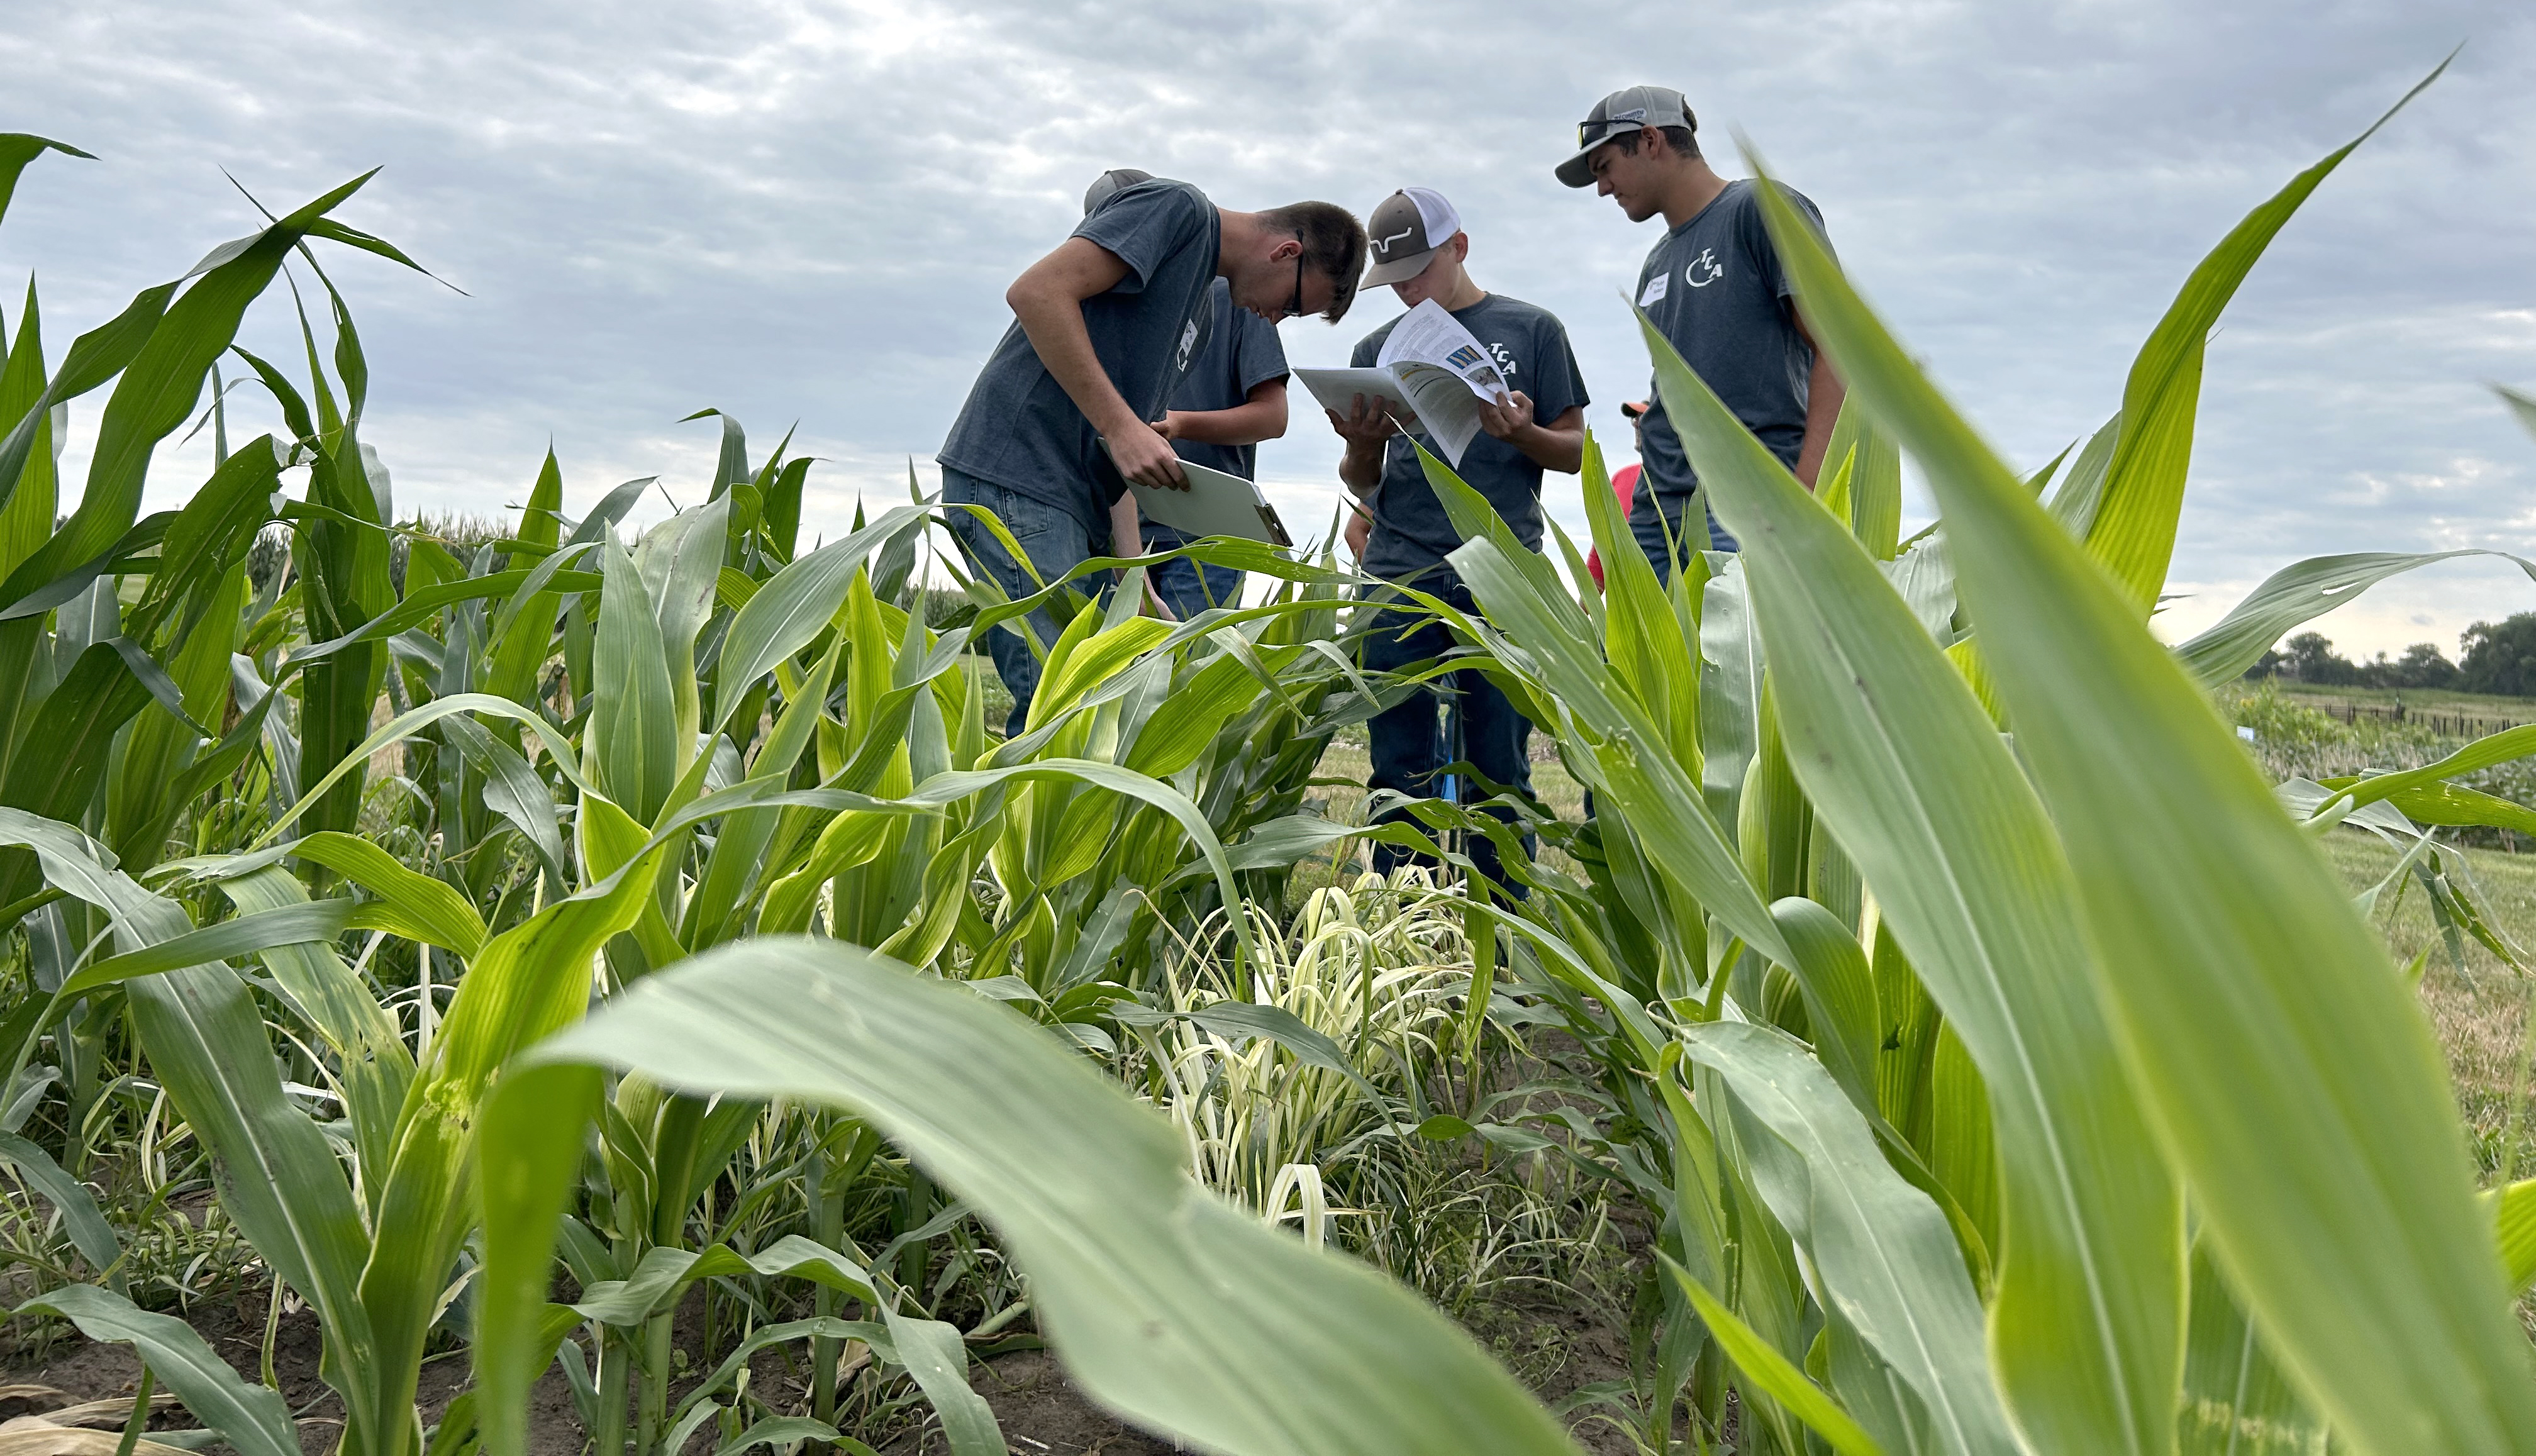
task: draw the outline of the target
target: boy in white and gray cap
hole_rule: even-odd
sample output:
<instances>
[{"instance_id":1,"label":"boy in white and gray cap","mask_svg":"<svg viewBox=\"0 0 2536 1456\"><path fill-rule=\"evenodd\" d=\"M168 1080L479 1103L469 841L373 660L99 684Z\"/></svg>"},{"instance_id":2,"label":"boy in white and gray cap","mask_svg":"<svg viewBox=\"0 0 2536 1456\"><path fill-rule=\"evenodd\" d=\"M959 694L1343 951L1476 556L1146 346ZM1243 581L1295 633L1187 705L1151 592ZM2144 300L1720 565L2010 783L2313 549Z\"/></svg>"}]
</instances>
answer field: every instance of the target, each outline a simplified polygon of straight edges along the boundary
<instances>
[{"instance_id":1,"label":"boy in white and gray cap","mask_svg":"<svg viewBox=\"0 0 2536 1456\"><path fill-rule=\"evenodd\" d=\"M1577 151L1554 169L1561 183L1612 197L1632 222L1663 215L1669 229L1648 256L1632 296L1688 363L1742 421L1810 489L1845 394L1841 382L1814 348L1765 226L1753 181L1721 179L1699 153L1694 116L1680 92L1644 85L1616 92L1596 103L1578 129ZM1699 539L1681 540L1683 523L1699 484L1655 390L1641 424L1644 481L1629 516L1632 533L1662 579L1669 580L1677 552L1698 548ZM1688 518L1715 549L1735 550L1734 539L1705 512ZM1783 187L1784 196L1820 231L1820 213L1808 199Z\"/></svg>"},{"instance_id":2,"label":"boy in white and gray cap","mask_svg":"<svg viewBox=\"0 0 2536 1456\"><path fill-rule=\"evenodd\" d=\"M1431 299L1465 327L1492 358L1508 389L1499 401L1480 404L1484 433L1472 439L1458 465L1459 477L1486 498L1526 547L1539 550L1545 530L1540 494L1545 471L1574 474L1581 466L1586 390L1562 325L1540 306L1481 289L1464 269L1471 243L1453 204L1431 188L1401 189L1375 208L1368 221L1367 287L1387 284L1410 308ZM1348 416L1329 415L1346 444L1340 477L1370 508L1371 528L1362 555L1365 574L1421 589L1475 613L1471 593L1445 558L1461 541L1405 433L1419 424L1395 421L1360 395ZM1465 667L1437 679L1458 707L1462 757L1486 780L1528 794L1527 720L1482 671ZM1374 716L1368 725L1371 789L1425 796L1451 755L1441 751L1437 697L1421 691ZM1456 646L1451 630L1426 612L1377 605L1395 593L1376 586L1361 611L1365 667L1395 673L1443 656ZM1503 885L1508 880L1492 840L1473 835L1467 848L1479 871ZM1351 362L1356 368L1373 365L1398 318L1360 341ZM1392 845L1375 846L1375 867L1385 872L1410 855Z\"/></svg>"}]
</instances>

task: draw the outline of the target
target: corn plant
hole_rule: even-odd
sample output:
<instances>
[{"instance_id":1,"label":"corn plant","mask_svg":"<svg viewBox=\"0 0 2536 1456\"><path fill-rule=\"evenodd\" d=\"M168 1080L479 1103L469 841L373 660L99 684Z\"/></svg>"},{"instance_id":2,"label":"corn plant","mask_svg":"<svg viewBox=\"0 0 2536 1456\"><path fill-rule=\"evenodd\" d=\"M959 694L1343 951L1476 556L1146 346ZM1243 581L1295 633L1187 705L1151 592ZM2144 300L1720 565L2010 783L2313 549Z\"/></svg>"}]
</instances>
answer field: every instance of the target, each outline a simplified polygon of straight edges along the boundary
<instances>
[{"instance_id":1,"label":"corn plant","mask_svg":"<svg viewBox=\"0 0 2536 1456\"><path fill-rule=\"evenodd\" d=\"M1742 555L1697 554L1662 586L1628 538L1589 443L1583 499L1610 592L1583 598L1432 460L1478 612L1418 597L1555 743L1595 808L1573 825L1508 793L1366 829L1308 813L1303 796L1329 737L1416 685L1356 667L1334 560L1222 541L1180 548L1271 579L1266 600L1174 624L1137 614L1145 559L1090 562L1015 601L946 563L968 604L937 620L921 541L941 512L918 492L802 550L803 457L753 452L729 416L703 503L629 535L637 479L569 518L562 463L546 457L508 535L461 541L398 519L385 466L360 438L368 376L358 333L311 239L412 262L332 217L358 180L218 251L48 363L32 293L0 365L0 915L23 986L0 1020L0 1159L59 1219L36 1309L123 1342L222 1440L263 1456L298 1448L288 1412L133 1298L136 1254L86 1183L145 1074L217 1174L221 1219L314 1314L356 1456L424 1451L416 1373L433 1339L470 1337L479 1383L426 1443L522 1451L528 1383L560 1359L601 1456L814 1441L855 1448L854 1419L928 1408L958 1456L1005 1449L967 1361L1028 1313L1094 1399L1155 1429L1220 1451L1572 1450L1557 1423L1435 1312L1326 1245L1330 1221L1411 1208L1410 1154L1599 1178L1644 1204L1655 1239L1634 1294L1631 1374L1581 1397L1653 1451L1735 1439L1749 1452L2536 1448L2536 1402L2506 1298L2536 1280L2536 1179L2477 1192L2421 1015L2314 843L2342 824L2389 837L2457 931L2510 951L2432 830L2525 818L2454 781L2536 750L2519 728L2404 773L2265 785L2225 731L2205 693L2301 621L2437 554L2327 557L2282 570L2209 632L2170 651L2145 626L2173 553L2206 334L2238 284L2348 146L2256 209L2194 272L2133 364L2120 414L2079 449L2021 478L1989 451L1763 186L1806 318L1852 388L1818 493L1805 492L1651 333L1662 397ZM1021 733L990 736L970 645L1043 606L1067 616ZM1434 854L1447 883L1356 884L1281 913L1292 865L1369 838ZM210 384L215 470L180 510L140 518L140 480ZM287 263L323 295L288 365L232 348L239 319ZM1489 1057L1554 1024L1585 1083L1495 1085ZM66 410L112 381L82 499L56 526ZM682 1391L675 1315L699 1288L736 1335ZM751 1355L797 1343L811 1358L803 1400L781 1407L752 1386ZM284 428L230 451L223 356ZM1454 883L1470 834L1494 836L1524 894ZM1940 522L1902 539L1900 457L1930 476ZM27 162L60 144L0 137L0 210ZM1074 588L1114 571L1123 589L1085 606Z\"/></svg>"},{"instance_id":2,"label":"corn plant","mask_svg":"<svg viewBox=\"0 0 2536 1456\"><path fill-rule=\"evenodd\" d=\"M2524 1440L2526 1357L2504 1314L2507 1287L2421 1018L2312 846L2227 739L2200 689L2260 625L2317 608L2323 592L2274 583L2210 637L2170 655L2144 629L2174 539L2203 335L2246 270L2347 147L2257 210L2199 269L2135 364L2122 417L2079 458L2048 509L1974 437L1857 301L1810 234L1774 206L1772 229L1801 282L1800 300L1873 426L1926 465L1943 512L1939 533L1896 559L1889 475L1859 428L1820 496L1809 498L1649 331L1667 406L1744 556L1663 595L1643 572L1589 463L1587 512L1614 575L1607 601L1571 602L1438 466L1429 467L1471 539L1454 557L1486 612L1460 624L1538 709L1604 806L1591 847L1606 900L1555 883L1517 933L1543 983L1662 1093L1672 1169L1666 1258L1699 1325L1741 1373L1766 1438L1793 1450L1803 1428L1842 1449L2210 1449L2286 1430L2371 1449L2511 1449ZM2523 750L2504 735L2423 770L2338 785L2307 826L2406 793L2429 806L2446 778ZM2319 1116L2357 1068L2387 1096ZM1611 948L1644 936L1654 967L1631 982ZM2349 562L2283 573L2289 581L2351 585Z\"/></svg>"},{"instance_id":3,"label":"corn plant","mask_svg":"<svg viewBox=\"0 0 2536 1456\"><path fill-rule=\"evenodd\" d=\"M1300 1246L1200 1189L1183 1171L1174 1135L1021 1018L974 994L830 941L770 938L720 948L646 982L508 1074L486 1124L486 1259L476 1351L491 1451L522 1450L527 1384L552 1356L544 1303L554 1230L607 1066L689 1089L810 1098L856 1107L978 1207L1033 1275L1036 1303L1077 1379L1106 1404L1212 1449L1239 1452L1573 1450L1552 1420L1463 1335L1378 1275ZM992 1431L944 1423L961 1456L1001 1448ZM796 1014L807 1003L834 1010L814 1028Z\"/></svg>"}]
</instances>

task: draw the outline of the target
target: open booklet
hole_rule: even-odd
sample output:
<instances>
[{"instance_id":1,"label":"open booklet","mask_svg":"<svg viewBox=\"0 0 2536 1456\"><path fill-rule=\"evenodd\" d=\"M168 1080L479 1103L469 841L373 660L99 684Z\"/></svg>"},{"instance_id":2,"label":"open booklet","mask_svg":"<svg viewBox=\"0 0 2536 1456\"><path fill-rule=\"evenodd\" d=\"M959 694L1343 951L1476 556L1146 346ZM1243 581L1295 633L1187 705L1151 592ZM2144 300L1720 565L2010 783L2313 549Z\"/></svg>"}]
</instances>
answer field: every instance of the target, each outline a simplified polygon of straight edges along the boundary
<instances>
[{"instance_id":1,"label":"open booklet","mask_svg":"<svg viewBox=\"0 0 2536 1456\"><path fill-rule=\"evenodd\" d=\"M1479 401L1501 402L1509 392L1507 384L1486 348L1439 303L1427 298L1396 321L1373 367L1367 368L1296 368L1293 373L1324 408L1344 416L1350 414L1356 395L1377 403L1402 424L1426 433L1446 463L1458 469L1463 453L1481 428Z\"/></svg>"}]
</instances>

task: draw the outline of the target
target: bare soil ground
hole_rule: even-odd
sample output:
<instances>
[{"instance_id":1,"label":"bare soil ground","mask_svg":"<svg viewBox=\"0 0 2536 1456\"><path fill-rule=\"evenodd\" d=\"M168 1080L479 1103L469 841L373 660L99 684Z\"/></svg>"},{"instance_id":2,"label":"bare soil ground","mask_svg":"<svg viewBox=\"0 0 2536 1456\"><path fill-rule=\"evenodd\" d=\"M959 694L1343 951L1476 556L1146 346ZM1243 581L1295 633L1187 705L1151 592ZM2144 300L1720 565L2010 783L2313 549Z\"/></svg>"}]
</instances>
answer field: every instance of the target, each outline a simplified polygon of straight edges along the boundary
<instances>
[{"instance_id":1,"label":"bare soil ground","mask_svg":"<svg viewBox=\"0 0 2536 1456\"><path fill-rule=\"evenodd\" d=\"M73 1402L133 1396L140 1365L130 1346L90 1342L55 1325L51 1330L19 1330L19 1338L34 1337L47 1343L22 1347L10 1361L6 1380L52 1386ZM319 1378L321 1340L315 1314L303 1308L281 1318L276 1334L273 1362L278 1385L297 1418L301 1449L309 1456L322 1456L336 1447L342 1432L340 1400ZM184 1312L188 1322L248 1381L260 1379L266 1297L261 1290L241 1291L241 1301L206 1300ZM556 1371L537 1387L531 1410L531 1456L577 1456L586 1443L566 1386ZM426 1428L436 1423L450 1400L467 1387L470 1373L463 1354L453 1353L432 1359L421 1371L418 1399ZM153 1417L154 1429L183 1428L198 1424L179 1407Z\"/></svg>"}]
</instances>

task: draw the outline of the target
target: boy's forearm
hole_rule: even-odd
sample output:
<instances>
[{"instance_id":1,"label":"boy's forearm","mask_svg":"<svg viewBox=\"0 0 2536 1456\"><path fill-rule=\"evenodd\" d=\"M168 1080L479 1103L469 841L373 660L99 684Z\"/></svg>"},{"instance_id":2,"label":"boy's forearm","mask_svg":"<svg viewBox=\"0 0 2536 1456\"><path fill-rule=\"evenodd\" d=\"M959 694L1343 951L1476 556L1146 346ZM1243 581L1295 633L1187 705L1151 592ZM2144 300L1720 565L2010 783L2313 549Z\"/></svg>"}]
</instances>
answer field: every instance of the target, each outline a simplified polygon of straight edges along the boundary
<instances>
[{"instance_id":1,"label":"boy's forearm","mask_svg":"<svg viewBox=\"0 0 2536 1456\"><path fill-rule=\"evenodd\" d=\"M1386 452L1382 446L1364 449L1351 442L1343 455L1339 470L1341 480L1360 496L1370 493L1380 482Z\"/></svg>"},{"instance_id":2,"label":"boy's forearm","mask_svg":"<svg viewBox=\"0 0 2536 1456\"><path fill-rule=\"evenodd\" d=\"M1130 492L1121 495L1110 508L1112 540L1110 554L1119 557L1132 557L1144 554L1142 540L1140 512L1134 495Z\"/></svg>"},{"instance_id":3,"label":"boy's forearm","mask_svg":"<svg viewBox=\"0 0 2536 1456\"><path fill-rule=\"evenodd\" d=\"M1817 348L1809 377L1809 394L1804 434L1795 474L1807 490L1814 489L1845 396L1845 385L1833 369L1826 355Z\"/></svg>"},{"instance_id":4,"label":"boy's forearm","mask_svg":"<svg viewBox=\"0 0 2536 1456\"><path fill-rule=\"evenodd\" d=\"M1533 423L1520 428L1508 441L1528 458L1548 471L1573 475L1581 470L1583 431L1581 425L1571 428L1557 428Z\"/></svg>"},{"instance_id":5,"label":"boy's forearm","mask_svg":"<svg viewBox=\"0 0 2536 1456\"><path fill-rule=\"evenodd\" d=\"M1251 445L1282 436L1287 425L1287 410L1284 400L1253 400L1230 409L1201 411L1169 411L1173 438L1201 443L1235 447Z\"/></svg>"},{"instance_id":6,"label":"boy's forearm","mask_svg":"<svg viewBox=\"0 0 2536 1456\"><path fill-rule=\"evenodd\" d=\"M1143 427L1100 362L1083 320L1081 301L1053 289L1038 286L1027 276L1010 289L1006 298L1043 364L1097 430L1106 437L1131 427Z\"/></svg>"}]
</instances>

